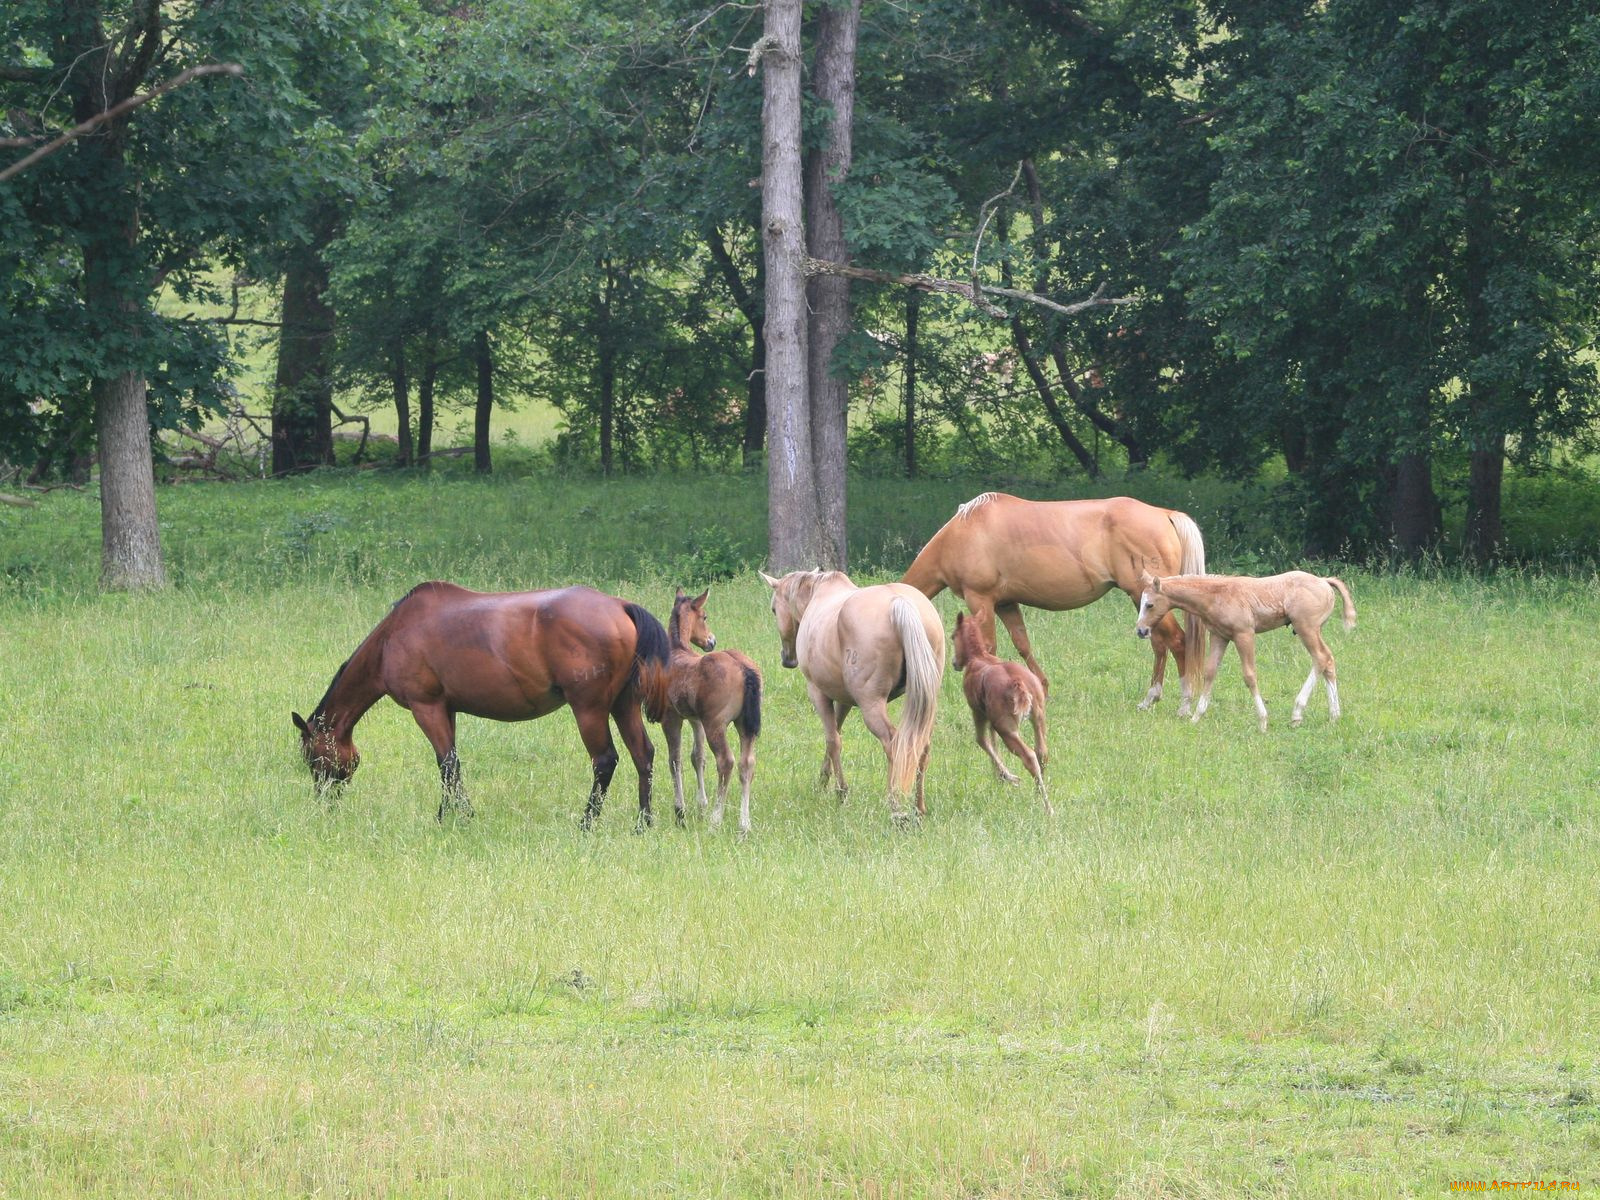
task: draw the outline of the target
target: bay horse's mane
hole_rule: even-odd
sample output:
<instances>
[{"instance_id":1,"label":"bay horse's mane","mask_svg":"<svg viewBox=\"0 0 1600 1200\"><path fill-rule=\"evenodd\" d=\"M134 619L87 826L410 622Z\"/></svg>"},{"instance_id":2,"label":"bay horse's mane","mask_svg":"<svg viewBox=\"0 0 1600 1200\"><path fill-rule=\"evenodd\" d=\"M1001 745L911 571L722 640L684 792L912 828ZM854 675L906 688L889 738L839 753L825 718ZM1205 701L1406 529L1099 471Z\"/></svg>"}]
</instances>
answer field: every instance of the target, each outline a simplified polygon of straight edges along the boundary
<instances>
[{"instance_id":1,"label":"bay horse's mane","mask_svg":"<svg viewBox=\"0 0 1600 1200\"><path fill-rule=\"evenodd\" d=\"M325 715L328 702L340 682L342 676L357 654L353 653L337 669L324 694L312 712L313 721ZM386 618L358 647L356 653L360 651L406 601L425 589L438 586L437 581L426 581L415 586L393 603Z\"/></svg>"}]
</instances>

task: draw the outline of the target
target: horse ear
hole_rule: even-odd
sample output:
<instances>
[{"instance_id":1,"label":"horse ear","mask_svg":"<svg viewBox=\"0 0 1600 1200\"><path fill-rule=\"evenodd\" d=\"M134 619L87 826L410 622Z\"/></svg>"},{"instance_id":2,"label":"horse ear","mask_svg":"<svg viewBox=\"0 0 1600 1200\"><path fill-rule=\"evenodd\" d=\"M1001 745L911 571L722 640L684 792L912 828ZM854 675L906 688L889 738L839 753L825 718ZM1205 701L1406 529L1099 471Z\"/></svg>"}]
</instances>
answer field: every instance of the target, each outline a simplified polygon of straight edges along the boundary
<instances>
[{"instance_id":1,"label":"horse ear","mask_svg":"<svg viewBox=\"0 0 1600 1200\"><path fill-rule=\"evenodd\" d=\"M955 624L956 629L960 629L962 626L965 619L965 614L958 611Z\"/></svg>"},{"instance_id":2,"label":"horse ear","mask_svg":"<svg viewBox=\"0 0 1600 1200\"><path fill-rule=\"evenodd\" d=\"M297 712L292 712L291 715L294 726L303 733L310 733L306 720Z\"/></svg>"},{"instance_id":3,"label":"horse ear","mask_svg":"<svg viewBox=\"0 0 1600 1200\"><path fill-rule=\"evenodd\" d=\"M770 588L775 590L779 585L781 580L768 575L764 572L758 570L758 573L765 584Z\"/></svg>"},{"instance_id":4,"label":"horse ear","mask_svg":"<svg viewBox=\"0 0 1600 1200\"><path fill-rule=\"evenodd\" d=\"M1162 580L1158 577L1148 577L1147 589L1159 594L1162 592Z\"/></svg>"},{"instance_id":5,"label":"horse ear","mask_svg":"<svg viewBox=\"0 0 1600 1200\"><path fill-rule=\"evenodd\" d=\"M691 602L691 606L698 611L703 611L708 600L709 594L709 587L701 593Z\"/></svg>"},{"instance_id":6,"label":"horse ear","mask_svg":"<svg viewBox=\"0 0 1600 1200\"><path fill-rule=\"evenodd\" d=\"M686 594L682 587L680 586L675 588L675 601L683 599Z\"/></svg>"}]
</instances>

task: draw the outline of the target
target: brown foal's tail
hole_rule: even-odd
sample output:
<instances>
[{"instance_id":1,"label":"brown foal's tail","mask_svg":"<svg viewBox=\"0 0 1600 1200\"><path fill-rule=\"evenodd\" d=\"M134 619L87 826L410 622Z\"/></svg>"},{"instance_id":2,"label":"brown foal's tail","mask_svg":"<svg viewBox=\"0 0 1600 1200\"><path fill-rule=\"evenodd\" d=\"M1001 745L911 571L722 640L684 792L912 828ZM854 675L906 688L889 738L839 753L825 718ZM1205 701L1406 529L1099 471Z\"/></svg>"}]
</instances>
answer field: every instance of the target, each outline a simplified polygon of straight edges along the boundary
<instances>
[{"instance_id":1,"label":"brown foal's tail","mask_svg":"<svg viewBox=\"0 0 1600 1200\"><path fill-rule=\"evenodd\" d=\"M655 617L640 605L630 602L625 604L625 610L636 628L636 649L629 680L639 695L645 715L653 722L660 722L667 711L670 676L670 645L665 629Z\"/></svg>"},{"instance_id":2,"label":"brown foal's tail","mask_svg":"<svg viewBox=\"0 0 1600 1200\"><path fill-rule=\"evenodd\" d=\"M1181 666L1182 677L1187 684L1191 700L1199 696L1202 668L1206 653L1206 625L1191 611L1185 609L1184 630L1185 651ZM1180 542L1180 573L1187 575L1206 575L1206 558L1203 538L1197 523L1184 512L1173 512L1168 515Z\"/></svg>"},{"instance_id":3,"label":"brown foal's tail","mask_svg":"<svg viewBox=\"0 0 1600 1200\"><path fill-rule=\"evenodd\" d=\"M744 735L753 738L759 734L761 726L761 705L762 683L760 673L753 666L743 666L743 705L738 717L739 728Z\"/></svg>"},{"instance_id":4,"label":"brown foal's tail","mask_svg":"<svg viewBox=\"0 0 1600 1200\"><path fill-rule=\"evenodd\" d=\"M1343 600L1343 624L1346 631L1352 630L1356 627L1357 617L1356 610L1352 595L1346 584L1341 580L1335 577L1325 577L1325 581L1337 591Z\"/></svg>"},{"instance_id":5,"label":"brown foal's tail","mask_svg":"<svg viewBox=\"0 0 1600 1200\"><path fill-rule=\"evenodd\" d=\"M902 647L905 670L905 704L900 725L891 741L889 780L890 793L902 795L912 792L924 752L931 741L941 674L941 663L934 653L919 612L906 597L898 596L890 604L890 618Z\"/></svg>"}]
</instances>

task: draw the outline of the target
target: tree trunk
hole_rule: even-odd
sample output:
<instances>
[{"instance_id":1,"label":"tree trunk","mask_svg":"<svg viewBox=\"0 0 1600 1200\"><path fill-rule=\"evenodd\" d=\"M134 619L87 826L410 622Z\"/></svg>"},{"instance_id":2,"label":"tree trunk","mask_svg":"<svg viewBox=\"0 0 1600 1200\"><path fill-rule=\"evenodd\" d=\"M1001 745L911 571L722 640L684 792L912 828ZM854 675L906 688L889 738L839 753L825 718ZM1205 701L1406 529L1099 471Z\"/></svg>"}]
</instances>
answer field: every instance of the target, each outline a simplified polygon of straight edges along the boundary
<instances>
[{"instance_id":1,"label":"tree trunk","mask_svg":"<svg viewBox=\"0 0 1600 1200\"><path fill-rule=\"evenodd\" d=\"M616 347L612 327L612 301L615 283L615 271L608 260L602 264L602 279L597 308L597 365L599 396L599 431L600 461L603 473L608 475L612 472L614 460L615 410L616 392Z\"/></svg>"},{"instance_id":2,"label":"tree trunk","mask_svg":"<svg viewBox=\"0 0 1600 1200\"><path fill-rule=\"evenodd\" d=\"M778 573L818 566L831 550L823 526L813 468L807 372L807 323L801 151L801 0L766 0L764 34L761 40L763 72L762 228L766 276L767 407L769 566Z\"/></svg>"},{"instance_id":3,"label":"tree trunk","mask_svg":"<svg viewBox=\"0 0 1600 1200\"><path fill-rule=\"evenodd\" d=\"M742 453L743 466L750 467L759 459L765 446L767 415L766 389L767 385L767 351L763 327L759 323L754 330L749 374L747 378L747 391Z\"/></svg>"},{"instance_id":4,"label":"tree trunk","mask_svg":"<svg viewBox=\"0 0 1600 1200\"><path fill-rule=\"evenodd\" d=\"M419 464L425 469L431 469L431 447L434 422L434 395L438 364L436 360L434 343L431 338L424 343L425 359L418 392L418 430L416 452Z\"/></svg>"},{"instance_id":5,"label":"tree trunk","mask_svg":"<svg viewBox=\"0 0 1600 1200\"><path fill-rule=\"evenodd\" d=\"M754 464L764 447L767 416L766 395L766 347L760 301L765 285L765 271L759 259L757 264L755 292L747 288L718 229L713 226L705 238L713 259L737 306L751 327L752 345L747 385L742 446L742 463L747 468Z\"/></svg>"},{"instance_id":6,"label":"tree trunk","mask_svg":"<svg viewBox=\"0 0 1600 1200\"><path fill-rule=\"evenodd\" d=\"M916 444L916 384L919 316L922 293L916 289L908 289L906 300L905 335L904 353L905 359L903 396L904 404L904 461L907 478L914 478L917 473Z\"/></svg>"},{"instance_id":7,"label":"tree trunk","mask_svg":"<svg viewBox=\"0 0 1600 1200\"><path fill-rule=\"evenodd\" d=\"M320 235L315 243L292 256L285 275L281 332L272 406L273 474L287 474L333 463L332 418L332 381L328 352L331 348L334 314L325 297L329 274L321 251L327 240Z\"/></svg>"},{"instance_id":8,"label":"tree trunk","mask_svg":"<svg viewBox=\"0 0 1600 1200\"><path fill-rule=\"evenodd\" d=\"M152 454L145 380L139 372L131 371L93 385L96 409L101 472L102 544L102 587L114 590L131 590L163 587L166 583L155 500Z\"/></svg>"},{"instance_id":9,"label":"tree trunk","mask_svg":"<svg viewBox=\"0 0 1600 1200\"><path fill-rule=\"evenodd\" d=\"M821 274L808 281L810 315L807 364L812 420L811 432L816 484L823 527L825 556L818 565L843 571L847 565L846 499L848 452L848 385L832 368L835 351L850 325L849 280L842 277ZM804 183L808 251L813 258L839 263L850 261L841 217L831 189L848 174L852 160L855 59L861 0L844 0L819 7L816 17L816 49L812 71L812 90L819 104L833 112L824 145L807 158Z\"/></svg>"},{"instance_id":10,"label":"tree trunk","mask_svg":"<svg viewBox=\"0 0 1600 1200\"><path fill-rule=\"evenodd\" d=\"M1428 457L1422 453L1410 453L1401 456L1393 470L1390 490L1389 517L1390 536L1397 552L1405 558L1414 559L1435 542L1439 529L1439 504L1432 484L1431 467Z\"/></svg>"},{"instance_id":11,"label":"tree trunk","mask_svg":"<svg viewBox=\"0 0 1600 1200\"><path fill-rule=\"evenodd\" d=\"M132 369L92 383L91 391L100 465L102 529L102 587L109 590L134 590L163 588L166 582L154 488L154 473L145 377L138 369ZM137 218L131 211L118 222L122 232L115 248L90 246L85 252L86 305L103 337L129 325L138 303L122 291L130 265L136 262Z\"/></svg>"},{"instance_id":12,"label":"tree trunk","mask_svg":"<svg viewBox=\"0 0 1600 1200\"><path fill-rule=\"evenodd\" d=\"M477 393L474 430L474 458L475 470L484 475L492 471L490 436L490 425L493 403L492 359L488 331L480 328L475 337L474 350L477 378Z\"/></svg>"},{"instance_id":13,"label":"tree trunk","mask_svg":"<svg viewBox=\"0 0 1600 1200\"><path fill-rule=\"evenodd\" d=\"M397 444L396 466L409 467L413 461L413 442L410 415L409 388L403 340L396 340L392 353L392 372L393 390L397 419Z\"/></svg>"},{"instance_id":14,"label":"tree trunk","mask_svg":"<svg viewBox=\"0 0 1600 1200\"><path fill-rule=\"evenodd\" d=\"M1505 434L1498 434L1490 438L1485 448L1472 450L1470 454L1466 523L1464 537L1464 550L1469 557L1482 563L1491 560L1499 554L1503 538L1502 515L1502 489L1505 453Z\"/></svg>"}]
</instances>

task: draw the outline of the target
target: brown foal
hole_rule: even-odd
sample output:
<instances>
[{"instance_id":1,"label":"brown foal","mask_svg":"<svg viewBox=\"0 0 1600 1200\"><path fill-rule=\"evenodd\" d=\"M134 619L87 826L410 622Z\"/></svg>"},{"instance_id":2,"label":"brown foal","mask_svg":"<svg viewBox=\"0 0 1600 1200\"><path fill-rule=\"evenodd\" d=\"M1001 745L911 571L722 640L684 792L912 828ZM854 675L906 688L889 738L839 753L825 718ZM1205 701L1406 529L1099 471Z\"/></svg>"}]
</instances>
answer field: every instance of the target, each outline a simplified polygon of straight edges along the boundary
<instances>
[{"instance_id":1,"label":"brown foal","mask_svg":"<svg viewBox=\"0 0 1600 1200\"><path fill-rule=\"evenodd\" d=\"M963 689L971 711L978 745L988 754L1002 780L1016 785L1020 778L1003 764L995 749L990 734L991 726L1010 750L1020 758L1034 780L1048 815L1054 815L1041 772L1047 758L1045 739L1045 692L1041 680L1020 663L1002 660L988 650L979 620L958 613L954 634L954 667L964 673ZM1017 734L1023 717L1031 720L1036 748L1030 749Z\"/></svg>"},{"instance_id":2,"label":"brown foal","mask_svg":"<svg viewBox=\"0 0 1600 1200\"><path fill-rule=\"evenodd\" d=\"M704 815L708 804L704 774L704 747L709 740L716 761L718 776L716 803L709 816L713 829L721 823L734 760L728 743L727 726L736 725L740 740L739 766L741 787L739 834L750 834L750 788L761 721L762 678L756 663L736 650L715 651L715 638L704 619L708 591L691 598L678 588L668 626L671 672L668 688L669 709L661 721L667 739L676 815L681 824L685 817L681 759L681 731L685 719L691 724L694 738L691 759L696 775L700 810ZM698 656L691 644L710 652Z\"/></svg>"}]
</instances>

